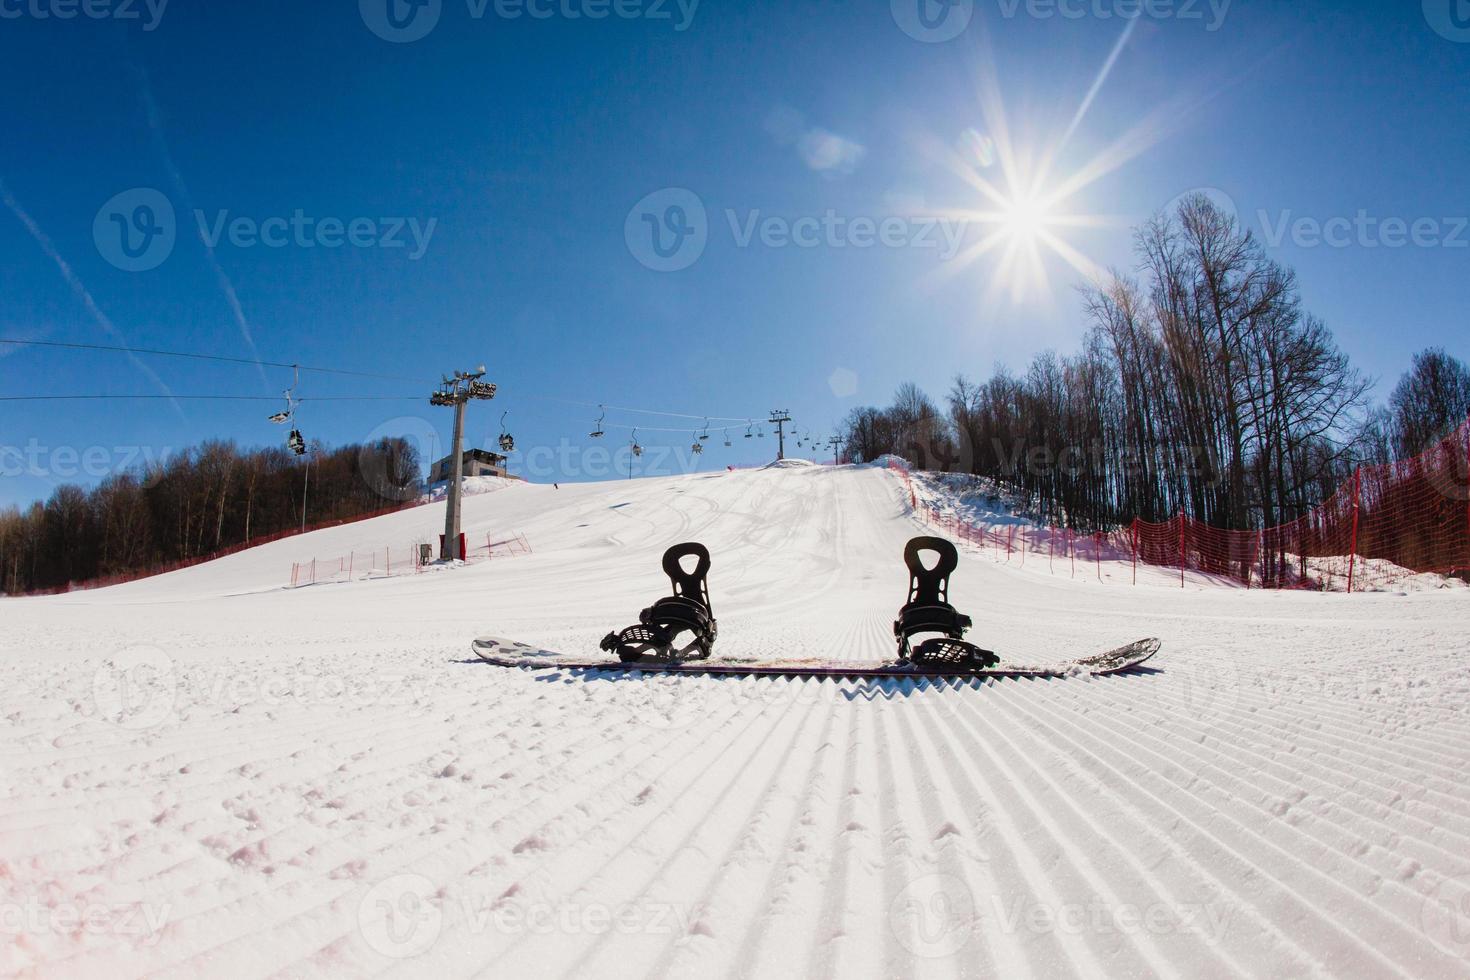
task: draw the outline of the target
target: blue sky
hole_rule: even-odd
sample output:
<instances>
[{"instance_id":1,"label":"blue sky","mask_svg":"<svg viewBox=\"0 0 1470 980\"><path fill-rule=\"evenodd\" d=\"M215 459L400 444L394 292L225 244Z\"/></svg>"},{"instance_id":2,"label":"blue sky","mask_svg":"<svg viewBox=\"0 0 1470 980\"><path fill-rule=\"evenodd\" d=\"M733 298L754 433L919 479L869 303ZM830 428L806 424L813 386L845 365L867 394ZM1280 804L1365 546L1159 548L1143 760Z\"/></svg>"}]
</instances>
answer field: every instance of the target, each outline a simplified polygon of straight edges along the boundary
<instances>
[{"instance_id":1,"label":"blue sky","mask_svg":"<svg viewBox=\"0 0 1470 980\"><path fill-rule=\"evenodd\" d=\"M1416 349L1439 344L1464 357L1470 161L1470 3L1155 2L1133 19L1131 0L925 0L845 3L624 0L431 0L420 9L399 0L319 3L92 2L87 16L66 0L0 0L0 182L0 337L186 350L394 375L404 381L304 374L299 395L405 397L398 401L306 403L299 420L307 436L337 445L384 433L447 434L448 412L427 405L430 383L446 371L486 363L503 396L471 410L470 444L492 443L504 411L536 479L598 477L616 468L586 447L617 448L638 423L642 445L688 447L698 421L609 410L607 439L588 440L598 404L738 419L788 407L801 428L825 434L855 404L882 403L907 379L941 395L957 370L984 377L999 360L1020 368L1040 349L1074 350L1085 327L1075 291L1085 268L1131 267L1130 228L1189 189L1213 188L1300 278L1303 297L1363 368L1391 385ZM271 402L0 402L6 458L0 504L43 498L55 484L220 435L248 445L281 441ZM0 394L140 393L276 395L292 381L284 369L0 345ZM1028 180L1048 161L1042 196L1081 173L1089 178L1049 210L1088 221L1049 228L1076 262L1045 246L1036 261L1005 259L1006 244L968 262L963 251L992 232L997 209L967 173L1008 195L1007 162ZM717 425L702 470L767 459L772 445Z\"/></svg>"}]
</instances>

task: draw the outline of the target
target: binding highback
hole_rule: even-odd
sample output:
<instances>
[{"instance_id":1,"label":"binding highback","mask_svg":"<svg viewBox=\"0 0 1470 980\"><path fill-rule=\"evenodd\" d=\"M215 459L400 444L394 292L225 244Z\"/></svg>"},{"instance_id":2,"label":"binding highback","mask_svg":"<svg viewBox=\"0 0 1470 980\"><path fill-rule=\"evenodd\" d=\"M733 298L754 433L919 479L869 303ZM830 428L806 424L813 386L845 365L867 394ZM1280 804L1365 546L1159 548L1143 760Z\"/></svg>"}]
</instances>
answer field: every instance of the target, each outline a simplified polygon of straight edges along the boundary
<instances>
[{"instance_id":1,"label":"binding highback","mask_svg":"<svg viewBox=\"0 0 1470 980\"><path fill-rule=\"evenodd\" d=\"M668 548L663 558L663 569L671 580L674 597L696 601L712 615L712 611L707 584L707 578L711 563L710 553L704 545L697 543L685 543ZM695 568L691 571L685 570L682 559L692 556L697 559Z\"/></svg>"},{"instance_id":2,"label":"binding highback","mask_svg":"<svg viewBox=\"0 0 1470 980\"><path fill-rule=\"evenodd\" d=\"M904 560L910 572L910 581L908 606L949 605L947 597L949 578L958 565L958 553L954 545L946 539L935 537L917 537L908 542L904 554ZM921 555L926 552L935 552L939 558L933 568L925 567Z\"/></svg>"}]
</instances>

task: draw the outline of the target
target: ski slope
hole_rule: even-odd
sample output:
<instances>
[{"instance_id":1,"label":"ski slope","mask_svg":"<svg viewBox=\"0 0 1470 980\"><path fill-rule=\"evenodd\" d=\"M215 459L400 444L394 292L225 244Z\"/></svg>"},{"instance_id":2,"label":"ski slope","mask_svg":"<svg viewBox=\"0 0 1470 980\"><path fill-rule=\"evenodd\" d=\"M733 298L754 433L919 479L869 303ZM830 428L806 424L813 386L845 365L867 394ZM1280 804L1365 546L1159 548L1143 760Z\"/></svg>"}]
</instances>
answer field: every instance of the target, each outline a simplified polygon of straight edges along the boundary
<instances>
[{"instance_id":1,"label":"ski slope","mask_svg":"<svg viewBox=\"0 0 1470 980\"><path fill-rule=\"evenodd\" d=\"M490 632L569 651L587 650L667 589L657 563L666 546L692 538L710 546L720 654L884 659L906 583L900 552L918 526L896 475L880 468L795 466L566 487L511 485L465 500L467 534L524 533L534 554L407 576L285 590L292 561L433 540L442 528L442 503L272 544L196 568L96 592L0 602L0 972L41 977L439 977L1127 976L1460 977L1470 974L1470 594L1465 590L1353 596L1248 592L1151 578L1136 587L964 555L951 595L978 623L971 638L1014 661L1049 662L1152 635L1166 641L1155 671L1101 680L858 683L509 672L472 660L469 639Z\"/></svg>"}]
</instances>

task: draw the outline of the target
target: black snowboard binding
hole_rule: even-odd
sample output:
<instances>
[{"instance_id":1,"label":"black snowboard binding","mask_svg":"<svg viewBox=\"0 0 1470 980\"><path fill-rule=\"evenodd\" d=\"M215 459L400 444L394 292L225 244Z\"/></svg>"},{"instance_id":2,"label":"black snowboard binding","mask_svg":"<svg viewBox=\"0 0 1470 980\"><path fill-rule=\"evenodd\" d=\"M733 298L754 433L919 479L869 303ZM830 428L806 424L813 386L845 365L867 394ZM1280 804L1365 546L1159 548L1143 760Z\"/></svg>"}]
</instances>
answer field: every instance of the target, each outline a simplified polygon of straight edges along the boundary
<instances>
[{"instance_id":1,"label":"black snowboard binding","mask_svg":"<svg viewBox=\"0 0 1470 980\"><path fill-rule=\"evenodd\" d=\"M965 642L962 638L972 624L971 618L958 612L948 601L949 578L958 565L958 552L949 540L935 537L919 537L910 541L905 548L904 559L910 573L909 596L893 626L900 660L917 666L985 670L999 663L998 655ZM923 552L934 552L939 557L933 567L926 567L921 557ZM915 647L910 644L914 635L939 633Z\"/></svg>"},{"instance_id":2,"label":"black snowboard binding","mask_svg":"<svg viewBox=\"0 0 1470 980\"><path fill-rule=\"evenodd\" d=\"M639 614L639 624L607 635L600 643L601 650L616 654L625 663L652 660L708 659L717 635L717 623L712 612L707 585L707 577L711 562L709 551L703 544L687 543L672 547L664 554L662 566L672 583L673 595L659 600ZM689 556L697 559L693 570L686 570L682 561ZM681 634L690 634L686 643L679 647Z\"/></svg>"}]
</instances>

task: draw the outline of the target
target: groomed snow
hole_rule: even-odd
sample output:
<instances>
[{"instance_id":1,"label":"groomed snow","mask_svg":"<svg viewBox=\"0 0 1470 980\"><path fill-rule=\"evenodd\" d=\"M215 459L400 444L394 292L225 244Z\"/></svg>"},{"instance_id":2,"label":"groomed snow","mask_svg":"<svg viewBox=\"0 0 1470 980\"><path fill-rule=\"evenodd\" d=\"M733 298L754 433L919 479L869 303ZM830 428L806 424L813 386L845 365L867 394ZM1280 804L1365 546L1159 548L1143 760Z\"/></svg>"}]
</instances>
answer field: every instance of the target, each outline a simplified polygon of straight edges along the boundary
<instances>
[{"instance_id":1,"label":"groomed snow","mask_svg":"<svg viewBox=\"0 0 1470 980\"><path fill-rule=\"evenodd\" d=\"M1470 973L1470 673L1470 592L1345 595L1266 593L1151 578L1139 587L967 553L954 580L953 599L978 622L972 638L1019 661L1046 662L1155 634L1166 641L1155 671L1104 680L871 683L585 675L499 671L469 657L469 639L484 632L584 652L667 588L657 563L667 545L694 538L711 546L720 653L882 659L905 587L902 544L918 532L899 477L881 468L793 466L560 488L516 484L465 500L468 535L524 534L535 553L427 574L283 590L293 561L437 539L442 503L273 544L192 569L98 592L0 602L0 971L45 977L492 976L1336 976L1459 977Z\"/></svg>"}]
</instances>

